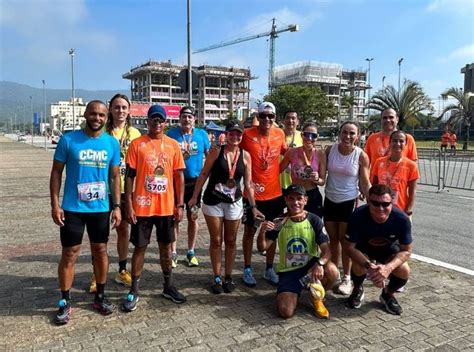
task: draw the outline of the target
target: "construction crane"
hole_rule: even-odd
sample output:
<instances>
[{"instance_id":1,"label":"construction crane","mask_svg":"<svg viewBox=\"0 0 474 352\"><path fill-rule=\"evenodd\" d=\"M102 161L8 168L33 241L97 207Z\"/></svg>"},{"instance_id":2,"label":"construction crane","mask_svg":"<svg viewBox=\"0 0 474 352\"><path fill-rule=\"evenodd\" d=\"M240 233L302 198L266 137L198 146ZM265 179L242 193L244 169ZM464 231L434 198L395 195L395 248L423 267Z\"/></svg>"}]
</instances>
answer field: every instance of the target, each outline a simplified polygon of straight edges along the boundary
<instances>
[{"instance_id":1,"label":"construction crane","mask_svg":"<svg viewBox=\"0 0 474 352\"><path fill-rule=\"evenodd\" d=\"M193 51L193 55L194 54L232 45L243 42L263 37L270 37L269 56L268 84L268 87L270 94L272 91L274 80L273 71L275 63L275 40L278 36L278 34L286 31L295 32L299 30L299 26L295 24L296 25L288 25L286 28L278 30L275 23L275 17L272 20L272 27L271 31L243 38L236 39L231 41L225 42L200 49Z\"/></svg>"}]
</instances>

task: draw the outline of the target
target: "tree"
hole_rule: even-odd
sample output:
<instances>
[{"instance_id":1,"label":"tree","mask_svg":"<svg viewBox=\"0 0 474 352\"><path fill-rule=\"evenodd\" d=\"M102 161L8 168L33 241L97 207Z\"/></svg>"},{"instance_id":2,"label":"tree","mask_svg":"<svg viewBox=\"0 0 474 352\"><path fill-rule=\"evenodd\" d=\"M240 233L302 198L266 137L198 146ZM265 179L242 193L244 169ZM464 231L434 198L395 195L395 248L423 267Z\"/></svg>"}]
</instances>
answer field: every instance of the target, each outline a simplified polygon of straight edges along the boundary
<instances>
[{"instance_id":1,"label":"tree","mask_svg":"<svg viewBox=\"0 0 474 352\"><path fill-rule=\"evenodd\" d=\"M368 108L381 112L387 108L391 108L398 112L400 129L404 127L406 119L412 118L416 118L418 114L424 111L433 112L434 110L431 100L426 94L421 86L417 82L406 80L400 92L397 91L393 86L389 85L378 91L376 93L370 100L367 105Z\"/></svg>"},{"instance_id":2,"label":"tree","mask_svg":"<svg viewBox=\"0 0 474 352\"><path fill-rule=\"evenodd\" d=\"M283 117L283 115L286 111L291 110L296 111L302 124L308 120L315 120L319 122L323 122L327 119L332 118L337 116L337 110L333 103L328 99L326 95L319 87L299 85L284 85L273 89L272 93L264 97L264 100L271 102L275 105L279 117Z\"/></svg>"},{"instance_id":3,"label":"tree","mask_svg":"<svg viewBox=\"0 0 474 352\"><path fill-rule=\"evenodd\" d=\"M447 112L451 113L447 123L448 126L452 127L464 127L466 132L466 137L463 146L463 150L467 150L469 141L469 131L474 115L474 99L472 93L463 93L462 89L452 87L443 92L441 95L444 101L451 97L455 102L450 104L444 108L438 119L441 120Z\"/></svg>"},{"instance_id":4,"label":"tree","mask_svg":"<svg viewBox=\"0 0 474 352\"><path fill-rule=\"evenodd\" d=\"M352 107L356 105L355 97L351 95L344 95L341 100L341 116L344 115L349 116L349 119L352 119L353 115L353 111Z\"/></svg>"}]
</instances>

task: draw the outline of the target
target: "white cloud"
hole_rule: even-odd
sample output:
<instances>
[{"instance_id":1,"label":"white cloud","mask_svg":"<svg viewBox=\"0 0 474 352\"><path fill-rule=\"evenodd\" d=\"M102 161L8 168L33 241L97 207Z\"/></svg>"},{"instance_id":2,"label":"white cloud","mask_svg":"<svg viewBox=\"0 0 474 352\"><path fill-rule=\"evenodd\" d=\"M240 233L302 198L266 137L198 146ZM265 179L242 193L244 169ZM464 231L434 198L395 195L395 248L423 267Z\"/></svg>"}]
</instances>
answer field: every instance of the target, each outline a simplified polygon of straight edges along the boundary
<instances>
[{"instance_id":1,"label":"white cloud","mask_svg":"<svg viewBox=\"0 0 474 352\"><path fill-rule=\"evenodd\" d=\"M193 65L197 65L204 64L240 67L246 68L250 67L252 76L257 78L250 84L257 97L258 92L266 92L268 78L269 50L268 37L263 37L259 39L247 42L193 55ZM272 12L266 12L247 19L243 25L237 30L229 32L239 33L231 38L222 38L221 43L237 39L268 32L271 30L272 17L276 19L277 30L282 29L291 24L298 24L301 31L309 29L314 22L323 16L317 11L313 11L303 14L299 14L286 7ZM186 54L178 58L178 62L186 63ZM285 33L284 35L295 35L290 33Z\"/></svg>"},{"instance_id":2,"label":"white cloud","mask_svg":"<svg viewBox=\"0 0 474 352\"><path fill-rule=\"evenodd\" d=\"M426 12L437 13L454 13L458 15L465 15L472 16L474 12L474 4L472 0L433 0L426 8Z\"/></svg>"},{"instance_id":3,"label":"white cloud","mask_svg":"<svg viewBox=\"0 0 474 352\"><path fill-rule=\"evenodd\" d=\"M474 61L474 44L468 44L461 47L455 49L445 56L438 58L437 61L441 63L444 63L453 61L453 60L461 62L470 62Z\"/></svg>"},{"instance_id":4,"label":"white cloud","mask_svg":"<svg viewBox=\"0 0 474 352\"><path fill-rule=\"evenodd\" d=\"M29 55L31 63L54 65L69 60L68 52L69 48L87 48L93 55L102 56L112 51L116 45L114 36L103 30L89 26L83 26L88 16L88 10L85 0L49 0L43 1L33 0L5 1L1 0L0 23L2 32L6 30L17 33L22 40L21 51L17 44L13 43L8 47L4 46L5 52L10 59L15 60L15 55Z\"/></svg>"}]
</instances>

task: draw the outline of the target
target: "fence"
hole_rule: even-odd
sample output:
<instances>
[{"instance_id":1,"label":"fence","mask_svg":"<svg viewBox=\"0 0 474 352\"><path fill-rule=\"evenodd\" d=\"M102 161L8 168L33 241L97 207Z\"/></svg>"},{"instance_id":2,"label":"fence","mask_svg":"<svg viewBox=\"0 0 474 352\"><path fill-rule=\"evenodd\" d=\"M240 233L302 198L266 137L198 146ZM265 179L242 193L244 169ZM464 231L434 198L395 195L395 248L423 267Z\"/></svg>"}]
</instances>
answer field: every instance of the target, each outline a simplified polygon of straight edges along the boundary
<instances>
[{"instance_id":1,"label":"fence","mask_svg":"<svg viewBox=\"0 0 474 352\"><path fill-rule=\"evenodd\" d=\"M468 190L474 190L474 153L471 151L458 151L454 154L449 151L445 151L435 148L418 148L418 167L420 174L419 184L437 186L439 191L448 188L452 188Z\"/></svg>"}]
</instances>

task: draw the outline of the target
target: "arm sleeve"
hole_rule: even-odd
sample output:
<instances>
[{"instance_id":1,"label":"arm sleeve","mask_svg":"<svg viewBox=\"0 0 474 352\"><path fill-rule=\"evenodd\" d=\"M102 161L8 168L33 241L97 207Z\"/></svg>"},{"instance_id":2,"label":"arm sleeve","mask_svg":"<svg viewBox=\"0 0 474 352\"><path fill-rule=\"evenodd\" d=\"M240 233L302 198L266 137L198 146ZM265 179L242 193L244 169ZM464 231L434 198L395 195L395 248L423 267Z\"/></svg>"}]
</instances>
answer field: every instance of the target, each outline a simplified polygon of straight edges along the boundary
<instances>
[{"instance_id":1,"label":"arm sleeve","mask_svg":"<svg viewBox=\"0 0 474 352\"><path fill-rule=\"evenodd\" d=\"M345 239L353 243L357 243L360 237L359 232L360 227L358 225L358 216L356 216L356 213L360 213L356 211L351 216L348 222L347 232L345 236Z\"/></svg>"},{"instance_id":2,"label":"arm sleeve","mask_svg":"<svg viewBox=\"0 0 474 352\"><path fill-rule=\"evenodd\" d=\"M126 164L128 164L130 168L137 170L137 162L136 160L137 156L137 152L136 143L133 142L135 141L132 141L128 149L126 156Z\"/></svg>"},{"instance_id":3,"label":"arm sleeve","mask_svg":"<svg viewBox=\"0 0 474 352\"><path fill-rule=\"evenodd\" d=\"M269 231L265 233L265 234L266 239L273 240L271 241L276 241L278 237L279 231L277 231L271 230L273 231Z\"/></svg>"},{"instance_id":4,"label":"arm sleeve","mask_svg":"<svg viewBox=\"0 0 474 352\"><path fill-rule=\"evenodd\" d=\"M205 152L209 151L210 147L210 142L206 132L204 130L200 130L202 131L202 139L204 143L204 150Z\"/></svg>"},{"instance_id":5,"label":"arm sleeve","mask_svg":"<svg viewBox=\"0 0 474 352\"><path fill-rule=\"evenodd\" d=\"M412 239L411 226L411 222L408 217L403 214L401 214L400 219L400 224L401 224L400 228L400 232L401 234L399 239L399 243L405 245L411 244L413 240Z\"/></svg>"},{"instance_id":6,"label":"arm sleeve","mask_svg":"<svg viewBox=\"0 0 474 352\"><path fill-rule=\"evenodd\" d=\"M61 137L57 145L54 156L54 160L64 163L68 162L67 161L67 156L68 144L66 139L64 135L63 137Z\"/></svg>"},{"instance_id":7,"label":"arm sleeve","mask_svg":"<svg viewBox=\"0 0 474 352\"><path fill-rule=\"evenodd\" d=\"M308 216L308 220L310 223L315 233L315 241L317 245L319 245L323 243L329 242L329 238L324 229L324 227L323 223L321 219L315 215L309 212Z\"/></svg>"},{"instance_id":8,"label":"arm sleeve","mask_svg":"<svg viewBox=\"0 0 474 352\"><path fill-rule=\"evenodd\" d=\"M119 143L115 138L111 137L112 139L111 146L112 144L113 156L111 161L111 165L114 166L119 166L120 164L120 148Z\"/></svg>"}]
</instances>

